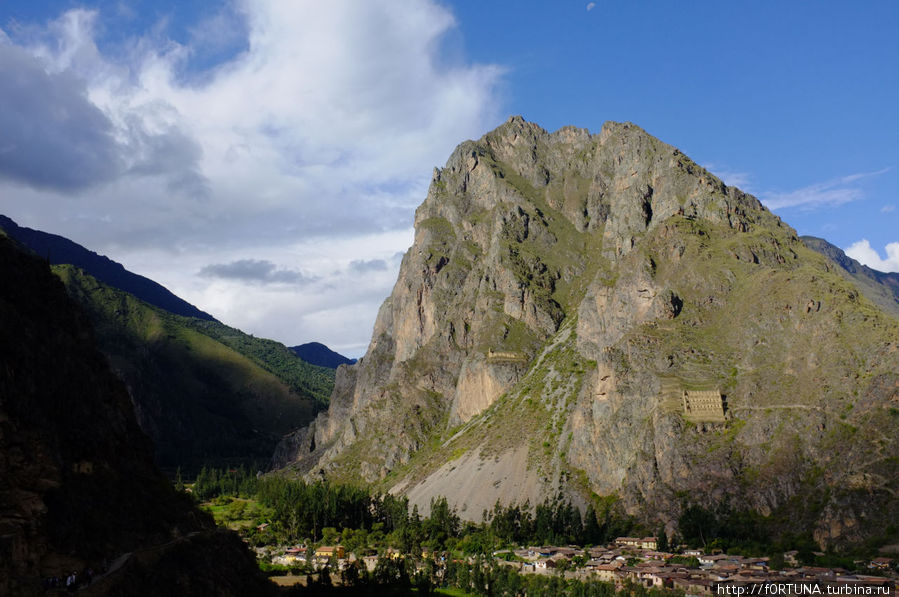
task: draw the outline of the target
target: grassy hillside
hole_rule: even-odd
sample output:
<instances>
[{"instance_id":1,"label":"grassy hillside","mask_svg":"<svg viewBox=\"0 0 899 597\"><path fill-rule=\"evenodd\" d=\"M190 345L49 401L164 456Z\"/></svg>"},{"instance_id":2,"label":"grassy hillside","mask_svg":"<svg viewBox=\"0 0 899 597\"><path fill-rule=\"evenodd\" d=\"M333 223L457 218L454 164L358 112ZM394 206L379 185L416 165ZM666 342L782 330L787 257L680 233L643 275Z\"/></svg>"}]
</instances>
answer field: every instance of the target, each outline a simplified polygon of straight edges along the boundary
<instances>
[{"instance_id":1,"label":"grassy hillside","mask_svg":"<svg viewBox=\"0 0 899 597\"><path fill-rule=\"evenodd\" d=\"M157 462L163 467L191 470L205 464L231 465L240 462L267 462L277 441L286 433L307 423L323 405L333 383L333 370L312 366L295 357L287 348L272 341L254 338L222 324L174 315L143 302L128 293L105 285L71 265L53 266L53 270L64 282L70 295L86 310L95 328L98 342L117 374L126 382L142 429L155 441Z\"/></svg>"},{"instance_id":2,"label":"grassy hillside","mask_svg":"<svg viewBox=\"0 0 899 597\"><path fill-rule=\"evenodd\" d=\"M312 364L297 356L291 349L280 343L269 339L258 338L215 321L208 321L191 318L182 318L187 326L229 347L248 358L286 383L297 394L311 396L326 407L334 384L334 372L332 368Z\"/></svg>"}]
</instances>

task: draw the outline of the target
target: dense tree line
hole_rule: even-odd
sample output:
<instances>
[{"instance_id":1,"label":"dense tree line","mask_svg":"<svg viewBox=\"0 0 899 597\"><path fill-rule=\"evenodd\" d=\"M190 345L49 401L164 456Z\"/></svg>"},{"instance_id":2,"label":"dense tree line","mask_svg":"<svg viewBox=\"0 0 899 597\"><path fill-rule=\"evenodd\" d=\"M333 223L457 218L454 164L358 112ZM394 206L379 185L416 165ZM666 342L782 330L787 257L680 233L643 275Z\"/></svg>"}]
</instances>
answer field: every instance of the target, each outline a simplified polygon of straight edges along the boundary
<instances>
[{"instance_id":1,"label":"dense tree line","mask_svg":"<svg viewBox=\"0 0 899 597\"><path fill-rule=\"evenodd\" d=\"M504 506L497 501L492 511L484 513L484 519L489 525L490 531L498 538L508 543L525 544L551 544L562 545L567 544L590 545L604 544L619 536L638 530L643 531L632 518L615 511L614 502L604 502L598 511L592 504L588 506L582 519L579 509L566 501L556 500L539 503L532 513L529 504Z\"/></svg>"},{"instance_id":2,"label":"dense tree line","mask_svg":"<svg viewBox=\"0 0 899 597\"><path fill-rule=\"evenodd\" d=\"M238 468L231 469L201 468L194 481L191 492L198 501L206 501L218 496L249 497L255 496L258 490L259 484L258 473L243 465ZM183 484L180 467L176 473L175 483L176 487Z\"/></svg>"},{"instance_id":3,"label":"dense tree line","mask_svg":"<svg viewBox=\"0 0 899 597\"><path fill-rule=\"evenodd\" d=\"M489 553L501 546L513 544L604 545L623 535L651 533L617 510L614 500L599 500L597 506L589 505L583 515L571 502L559 500L546 501L531 508L529 503L504 506L497 502L492 509L483 511L481 523L463 522L443 497L433 501L428 517L421 517L404 496L372 493L365 489L321 481L312 483L276 476L261 476L245 467L230 470L202 469L193 484L193 495L202 502L222 495L254 498L270 510L273 530L286 540L321 539L327 528L340 533L346 529L374 532L408 554L421 549L460 549L468 553ZM671 539L695 547L753 553L781 552L796 548L811 561L814 544L810 537L790 537L775 542L764 518L753 512L726 510L714 511L693 505L685 507L679 521L680 536ZM668 539L661 527L655 531L661 549L667 549Z\"/></svg>"},{"instance_id":4,"label":"dense tree line","mask_svg":"<svg viewBox=\"0 0 899 597\"><path fill-rule=\"evenodd\" d=\"M797 558L802 564L835 566L851 569L855 568L851 557L840 557L832 554L822 557L814 554L819 548L809 531L797 534L780 530L787 525L775 517L767 517L750 510L739 510L724 506L712 510L695 504L684 508L677 525L682 536L678 540L687 545L709 551L718 550L729 553L749 555L768 554L772 559L772 566L778 567L783 565L783 553L794 549L798 551Z\"/></svg>"},{"instance_id":5,"label":"dense tree line","mask_svg":"<svg viewBox=\"0 0 899 597\"><path fill-rule=\"evenodd\" d=\"M419 570L409 561L384 556L372 574L360 568L361 562L349 568L343 584L357 587L362 594L389 586L399 593L414 586L418 594L428 594L433 586L452 586L477 595L612 595L615 590L600 583L582 583L554 575L520 575L497 562L494 551L514 545L605 545L621 535L649 535L648 529L635 523L634 519L622 514L614 499L599 499L583 513L567 500L548 500L532 508L529 504L505 506L497 502L492 509L483 511L481 522L463 521L443 497L432 500L426 517L403 496L375 493L362 488L319 481L311 483L278 476L264 476L243 467L229 470L201 469L191 489L199 501L214 500L227 505L231 498L252 498L265 510L258 522L270 523L263 533L251 528L247 539L258 544L312 541L330 544L338 542L357 554L381 552L388 547L415 558L424 552L440 553L440 564L427 557ZM849 567L846 561L825 562L811 553L815 546L809 537L788 537L773 543L765 518L753 513L723 509L715 511L686 505L678 524L683 537L672 537L673 545L682 542L692 546L756 555L766 553L782 560L784 551L798 547L800 561ZM623 590L629 596L648 597L655 592L636 586ZM668 538L662 526L656 532L661 550L667 548ZM452 560L460 554L482 557L474 564ZM236 500L227 507L249 505L243 500Z\"/></svg>"},{"instance_id":6,"label":"dense tree line","mask_svg":"<svg viewBox=\"0 0 899 597\"><path fill-rule=\"evenodd\" d=\"M443 497L431 500L428 517L421 517L416 506L410 508L407 497L371 492L362 488L319 481L312 483L276 476L262 476L243 467L229 470L201 469L192 487L193 494L200 502L223 496L254 498L270 512L270 531L283 541L320 540L326 537L348 539L354 530L362 539L379 538L406 553L458 549L468 553L490 553L497 548L512 544L601 544L636 529L633 520L617 513L612 502L601 504L598 512L591 504L583 517L577 507L567 501L558 500L546 501L533 508L528 504L503 506L499 502L490 510L484 512L480 523L463 521Z\"/></svg>"},{"instance_id":7,"label":"dense tree line","mask_svg":"<svg viewBox=\"0 0 899 597\"><path fill-rule=\"evenodd\" d=\"M679 529L684 543L691 546L710 550L716 549L737 553L764 553L774 547L780 547L775 539L770 520L755 512L747 510L736 510L724 507L714 510L695 505L685 507L679 519ZM778 550L782 552L794 548L812 550L817 548L809 535L806 541L794 536L788 537L784 546Z\"/></svg>"}]
</instances>

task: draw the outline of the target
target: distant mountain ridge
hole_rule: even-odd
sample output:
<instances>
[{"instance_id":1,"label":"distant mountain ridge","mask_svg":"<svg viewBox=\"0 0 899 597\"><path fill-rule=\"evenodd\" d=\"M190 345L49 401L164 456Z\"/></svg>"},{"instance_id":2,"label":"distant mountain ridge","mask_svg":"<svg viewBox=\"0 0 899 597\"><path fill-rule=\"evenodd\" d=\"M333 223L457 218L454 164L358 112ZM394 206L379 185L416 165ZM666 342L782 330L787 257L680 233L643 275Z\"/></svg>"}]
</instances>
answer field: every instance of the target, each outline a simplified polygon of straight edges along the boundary
<instances>
[{"instance_id":1,"label":"distant mountain ridge","mask_svg":"<svg viewBox=\"0 0 899 597\"><path fill-rule=\"evenodd\" d=\"M880 272L869 267L848 256L843 250L823 239L811 236L803 236L799 239L808 247L821 254L840 266L848 279L852 280L869 300L894 316L899 317L899 273Z\"/></svg>"},{"instance_id":2,"label":"distant mountain ridge","mask_svg":"<svg viewBox=\"0 0 899 597\"><path fill-rule=\"evenodd\" d=\"M71 264L83 270L101 282L130 293L143 301L177 315L192 317L209 321L217 321L214 317L177 296L157 282L129 271L121 264L94 252L62 236L20 226L10 218L0 215L0 226L11 237L40 256L47 259L51 265Z\"/></svg>"},{"instance_id":3,"label":"distant mountain ridge","mask_svg":"<svg viewBox=\"0 0 899 597\"><path fill-rule=\"evenodd\" d=\"M289 347L291 351L304 361L311 364L335 369L342 364L350 365L355 363L357 359L351 359L340 354L332 350L325 345L317 342L310 342L297 346Z\"/></svg>"},{"instance_id":4,"label":"distant mountain ridge","mask_svg":"<svg viewBox=\"0 0 899 597\"><path fill-rule=\"evenodd\" d=\"M220 323L178 316L143 302L131 294L102 283L69 264L53 266L52 271L64 282L70 296L83 308L94 326L98 345L128 389L140 427L154 440L157 465L172 470L179 466L188 473L205 465L220 466L267 461L279 439L297 426L308 422L327 401L333 385L334 370L307 364L276 341L255 338Z\"/></svg>"},{"instance_id":5,"label":"distant mountain ridge","mask_svg":"<svg viewBox=\"0 0 899 597\"><path fill-rule=\"evenodd\" d=\"M6 235L21 248L53 263L52 270L65 284L69 294L87 314L95 330L97 343L115 372L128 388L140 428L153 440L157 465L173 471L180 465L187 473L204 465L227 466L238 463L266 463L278 441L286 433L307 422L327 403L334 384L334 368L311 365L277 341L254 337L223 324L178 297L154 281L127 271L123 266L64 237L21 227L7 217L0 216L0 236Z\"/></svg>"}]
</instances>

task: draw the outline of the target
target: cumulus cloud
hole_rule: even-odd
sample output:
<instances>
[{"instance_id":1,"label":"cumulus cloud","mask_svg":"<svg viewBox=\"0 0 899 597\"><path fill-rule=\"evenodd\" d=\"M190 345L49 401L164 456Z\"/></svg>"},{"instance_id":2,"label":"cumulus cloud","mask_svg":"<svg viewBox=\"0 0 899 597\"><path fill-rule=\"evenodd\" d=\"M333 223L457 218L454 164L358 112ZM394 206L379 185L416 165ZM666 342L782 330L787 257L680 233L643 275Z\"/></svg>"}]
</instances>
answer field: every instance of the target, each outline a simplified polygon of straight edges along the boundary
<instances>
[{"instance_id":1,"label":"cumulus cloud","mask_svg":"<svg viewBox=\"0 0 899 597\"><path fill-rule=\"evenodd\" d=\"M890 168L886 168L876 171L853 174L808 186L788 192L774 192L764 193L761 198L762 202L770 209L774 210L783 208L798 207L805 209L813 209L828 206L834 206L861 199L864 195L863 190L854 183L886 173Z\"/></svg>"},{"instance_id":2,"label":"cumulus cloud","mask_svg":"<svg viewBox=\"0 0 899 597\"><path fill-rule=\"evenodd\" d=\"M586 4L586 9L588 12L595 8L596 4L595 2L590 2Z\"/></svg>"},{"instance_id":3,"label":"cumulus cloud","mask_svg":"<svg viewBox=\"0 0 899 597\"><path fill-rule=\"evenodd\" d=\"M206 178L195 168L202 155L202 151L198 143L177 128L172 126L153 132L148 131L144 122L136 118L129 122L129 138L128 149L133 161L127 173L144 176L162 176L166 182L167 189L197 198L206 197L209 192Z\"/></svg>"},{"instance_id":4,"label":"cumulus cloud","mask_svg":"<svg viewBox=\"0 0 899 597\"><path fill-rule=\"evenodd\" d=\"M867 239L863 239L854 243L844 251L848 256L873 269L883 272L899 272L899 242L888 243L885 248L887 257L883 259L878 252L872 247Z\"/></svg>"},{"instance_id":5,"label":"cumulus cloud","mask_svg":"<svg viewBox=\"0 0 899 597\"><path fill-rule=\"evenodd\" d=\"M224 264L210 264L201 269L198 275L206 277L230 279L256 283L304 284L310 282L312 278L305 276L300 271L285 269L280 269L270 261L264 260L243 259Z\"/></svg>"},{"instance_id":6,"label":"cumulus cloud","mask_svg":"<svg viewBox=\"0 0 899 597\"><path fill-rule=\"evenodd\" d=\"M278 270L289 269L302 258L302 274L309 281L301 285L251 282L242 279L222 277L178 276L179 294L194 304L201 305L222 321L260 336L280 339L290 346L314 340L324 342L339 352L355 357L363 354L370 338L373 323L379 307L396 281L401 255L395 253L394 246L410 246L414 232L409 229L368 235L360 239L344 237L325 243L309 239L284 247L259 247L252 249L257 261L273 262ZM384 261L388 269L374 269L361 274L352 271L349 264L358 259L360 245L364 245L368 261ZM139 254L140 260L126 261L125 266L139 271L159 267L159 255ZM206 254L185 254L183 269L196 273L208 265ZM240 259L246 248L236 248L222 253L214 264L230 264Z\"/></svg>"},{"instance_id":7,"label":"cumulus cloud","mask_svg":"<svg viewBox=\"0 0 899 597\"><path fill-rule=\"evenodd\" d=\"M124 246L140 243L146 235L131 233L166 211L173 221L166 231L175 242L218 242L215 237L235 238L251 227L282 239L300 234L334 236L407 226L413 209L424 196L432 167L443 163L454 145L468 137L477 137L497 118L493 90L502 70L494 66L445 63L440 53L440 39L455 23L448 10L431 2L331 2L326 5L271 0L238 5L240 10L212 17L194 28L195 46L182 46L154 30L135 40L123 56L105 56L96 48L96 22L102 15L84 10L70 11L43 30L26 34L21 47L40 59L48 73L80 82L83 105L93 116L83 128L97 137L83 140L77 148L96 156L93 167L68 168L82 187L132 176L129 209L118 208L115 228L89 231L96 237ZM227 38L227 47L239 45L232 34L244 35L247 50L201 73L190 71L191 59L216 39ZM117 212L121 187L93 196L79 208ZM202 211L186 214L177 190L195 198L214 197ZM162 193L145 186L147 176L161 183ZM36 147L22 161L32 164L40 148ZM26 114L25 123L40 120Z\"/></svg>"},{"instance_id":8,"label":"cumulus cloud","mask_svg":"<svg viewBox=\"0 0 899 597\"><path fill-rule=\"evenodd\" d=\"M189 33L180 43L168 35L165 21L111 46L97 41L123 17L118 13L73 9L47 25L28 25L0 34L6 71L25 77L19 88L12 88L6 75L0 105L0 189L6 213L22 224L65 235L134 267L227 321L254 333L272 329L283 342L318 339L337 346L360 345L370 332L372 322L349 329L327 323L338 316L309 303L326 320L321 328L295 313L285 325L283 311L264 306L273 276L289 277L299 263L320 281L302 286L303 292L316 292L332 305L351 297L357 302L346 310L374 316L378 304L389 292L397 269L390 257L409 244L384 245L375 253L367 242L405 242L415 207L424 199L432 167L443 164L456 143L478 136L502 120L495 90L504 72L498 65L466 63L457 51L444 51L445 34L457 26L450 10L433 0L303 1L261 0L234 3L185 29ZM346 256L338 263L314 247L344 242ZM358 282L360 268L378 284L362 294L348 288ZM6 107L36 97L16 123ZM338 271L357 275L331 279L328 273ZM307 332L315 328L331 335L317 338ZM243 262L245 278L234 277ZM65 191L82 191L74 200ZM365 254L364 264L349 265Z\"/></svg>"},{"instance_id":9,"label":"cumulus cloud","mask_svg":"<svg viewBox=\"0 0 899 597\"><path fill-rule=\"evenodd\" d=\"M25 30L29 45L0 44L0 76L4 81L4 92L0 97L0 134L4 140L0 153L0 176L32 187L66 193L79 191L131 176L134 183L148 176L161 177L168 190L198 196L206 195L205 179L197 170L202 152L198 143L172 121L170 108L161 103L118 113L97 102L97 78L109 80L112 67L104 63L90 37L94 28L95 13L75 9L50 25L47 31Z\"/></svg>"},{"instance_id":10,"label":"cumulus cloud","mask_svg":"<svg viewBox=\"0 0 899 597\"><path fill-rule=\"evenodd\" d=\"M0 95L0 177L37 188L58 191L78 191L116 177L123 170L123 161L120 157L112 123L102 111L89 101L85 84L70 72L48 73L34 56L18 47L0 43L0 78L3 82L3 91Z\"/></svg>"}]
</instances>

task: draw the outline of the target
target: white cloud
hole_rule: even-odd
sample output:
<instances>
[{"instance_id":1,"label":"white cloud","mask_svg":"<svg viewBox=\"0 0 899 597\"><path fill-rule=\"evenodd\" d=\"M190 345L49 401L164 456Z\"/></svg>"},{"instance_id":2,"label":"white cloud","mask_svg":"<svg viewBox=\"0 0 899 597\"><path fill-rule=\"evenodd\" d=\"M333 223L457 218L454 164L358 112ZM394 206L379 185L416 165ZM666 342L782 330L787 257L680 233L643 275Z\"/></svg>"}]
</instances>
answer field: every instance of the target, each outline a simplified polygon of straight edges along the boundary
<instances>
[{"instance_id":1,"label":"white cloud","mask_svg":"<svg viewBox=\"0 0 899 597\"><path fill-rule=\"evenodd\" d=\"M264 0L235 3L236 10L215 15L191 28L192 41L183 46L167 37L165 21L110 56L98 49L97 33L119 14L71 10L46 27L9 32L17 46L38 60L49 78L77 79L82 87L76 95L103 116L116 153L108 159L115 168L76 172L79 193L67 193L65 184L40 185L0 178L5 212L21 224L65 235L150 276L227 323L292 344L316 339L340 348L367 344L376 310L396 278L396 261L391 257L409 246L413 210L424 198L433 165L442 165L456 143L476 137L501 120L494 91L503 71L495 65L450 62L440 47L445 33L456 26L452 13L434 1L403 0L311 2ZM281 284L248 284L246 280L196 275L209 265L226 266L241 262L256 266L255 273L283 281L301 271L316 279L291 293ZM244 48L225 61L196 73L195 62L234 47ZM333 257L334 246L341 246L340 259ZM378 258L390 266L381 270Z\"/></svg>"},{"instance_id":2,"label":"white cloud","mask_svg":"<svg viewBox=\"0 0 899 597\"><path fill-rule=\"evenodd\" d=\"M862 189L855 184L864 179L887 173L889 167L877 171L853 174L804 187L793 191L763 193L760 198L767 207L773 210L794 207L800 207L807 210L827 206L834 206L861 199L864 195Z\"/></svg>"},{"instance_id":3,"label":"white cloud","mask_svg":"<svg viewBox=\"0 0 899 597\"><path fill-rule=\"evenodd\" d=\"M896 208L895 205L889 204L885 205L880 209L881 213L889 213L893 212Z\"/></svg>"},{"instance_id":4,"label":"white cloud","mask_svg":"<svg viewBox=\"0 0 899 597\"><path fill-rule=\"evenodd\" d=\"M596 4L595 2L590 2L586 4L586 9L588 12L595 8Z\"/></svg>"},{"instance_id":5,"label":"white cloud","mask_svg":"<svg viewBox=\"0 0 899 597\"><path fill-rule=\"evenodd\" d=\"M867 239L863 239L852 244L849 248L845 249L845 253L850 257L871 268L883 272L899 272L899 242L888 243L885 248L887 257L883 260L877 251L872 247Z\"/></svg>"}]
</instances>

